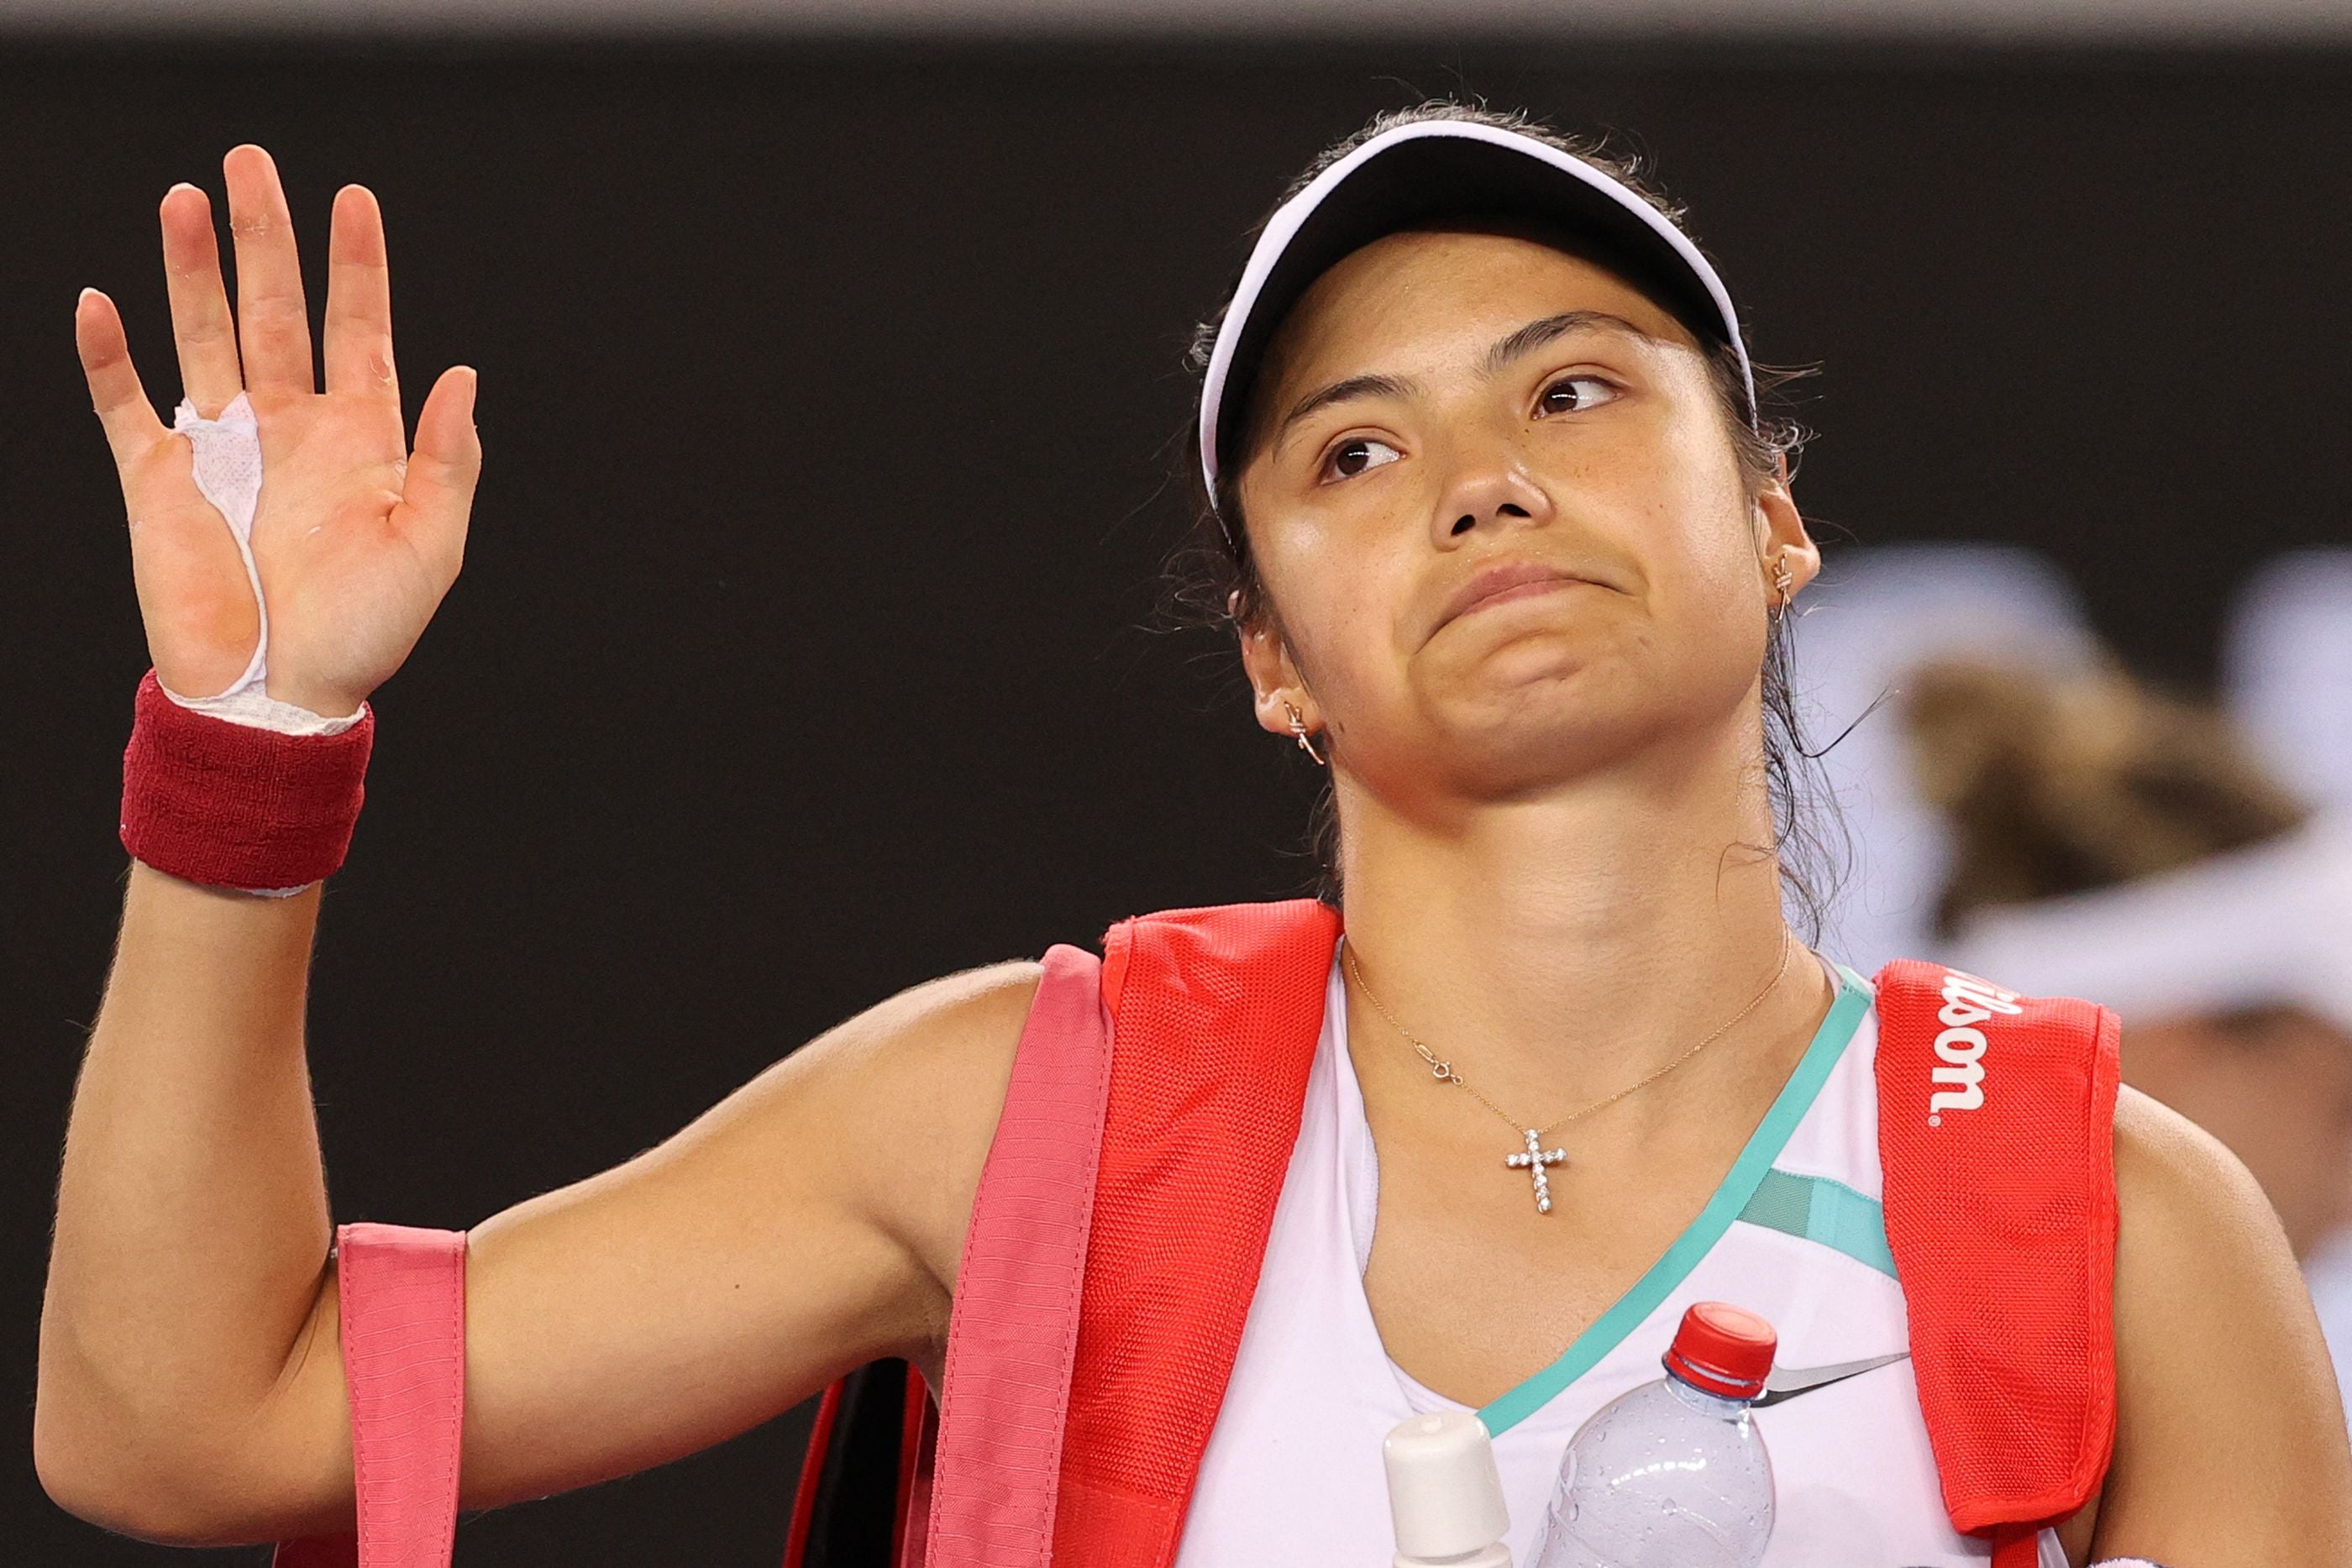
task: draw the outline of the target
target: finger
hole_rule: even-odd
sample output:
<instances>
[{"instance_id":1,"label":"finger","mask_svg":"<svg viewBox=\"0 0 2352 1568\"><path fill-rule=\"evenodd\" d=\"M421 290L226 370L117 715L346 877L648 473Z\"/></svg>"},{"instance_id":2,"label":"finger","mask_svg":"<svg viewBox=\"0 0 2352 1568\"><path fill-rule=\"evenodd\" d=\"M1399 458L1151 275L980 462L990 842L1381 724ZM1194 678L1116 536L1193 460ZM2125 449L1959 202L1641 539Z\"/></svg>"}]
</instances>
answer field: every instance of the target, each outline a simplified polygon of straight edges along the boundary
<instances>
[{"instance_id":1,"label":"finger","mask_svg":"<svg viewBox=\"0 0 2352 1568\"><path fill-rule=\"evenodd\" d=\"M209 197L195 186L184 183L173 185L161 203L160 216L167 285L184 392L202 416L213 419L244 389L234 326L222 278L216 236Z\"/></svg>"},{"instance_id":2,"label":"finger","mask_svg":"<svg viewBox=\"0 0 2352 1568\"><path fill-rule=\"evenodd\" d=\"M234 149L224 158L237 274L236 316L247 389L308 395L316 392L311 343L298 251L289 213L276 167L264 149L247 142Z\"/></svg>"},{"instance_id":3,"label":"finger","mask_svg":"<svg viewBox=\"0 0 2352 1568\"><path fill-rule=\"evenodd\" d=\"M139 463L169 434L145 393L127 348L127 341L116 307L108 296L95 289L84 289L78 301L75 317L76 342L96 410L110 448L126 482Z\"/></svg>"},{"instance_id":4,"label":"finger","mask_svg":"<svg viewBox=\"0 0 2352 1568\"><path fill-rule=\"evenodd\" d=\"M472 368L460 366L446 371L432 389L419 415L415 444L407 465L401 505L395 508L394 521L440 570L445 581L455 578L461 563L469 515L481 465L481 450L474 419L478 375Z\"/></svg>"},{"instance_id":5,"label":"finger","mask_svg":"<svg viewBox=\"0 0 2352 1568\"><path fill-rule=\"evenodd\" d=\"M381 396L396 411L398 396L391 327L387 255L380 209L373 194L362 185L346 185L336 196L331 225L328 297L324 322L325 383L328 392Z\"/></svg>"}]
</instances>

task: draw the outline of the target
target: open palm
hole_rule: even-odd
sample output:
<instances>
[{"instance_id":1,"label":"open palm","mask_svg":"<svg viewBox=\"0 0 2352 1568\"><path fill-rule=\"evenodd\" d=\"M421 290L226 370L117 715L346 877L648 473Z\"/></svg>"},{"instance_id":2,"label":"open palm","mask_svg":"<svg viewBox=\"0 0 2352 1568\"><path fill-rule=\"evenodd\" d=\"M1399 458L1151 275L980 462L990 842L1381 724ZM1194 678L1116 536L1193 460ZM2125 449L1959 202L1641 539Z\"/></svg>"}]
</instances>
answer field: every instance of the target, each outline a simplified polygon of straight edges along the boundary
<instances>
[{"instance_id":1,"label":"open palm","mask_svg":"<svg viewBox=\"0 0 2352 1568\"><path fill-rule=\"evenodd\" d=\"M424 402L412 454L405 438L393 350L386 251L380 209L364 186L345 185L333 204L324 342L325 392L316 390L309 319L290 216L275 165L262 148L246 143L223 160L239 285L236 317L229 310L208 198L194 185L174 185L160 204L163 252L183 387L200 415L214 418L244 392L257 419L264 473L251 543L270 618L267 687L271 697L331 716L350 713L403 663L458 571L481 455L473 419L475 372L463 366L445 371ZM194 481L192 444L159 419L131 360L121 319L107 295L88 289L76 307L77 347L120 475L131 530L133 574L152 658L163 685L186 696L210 695L231 685L248 664L260 632L258 613L234 537Z\"/></svg>"}]
</instances>

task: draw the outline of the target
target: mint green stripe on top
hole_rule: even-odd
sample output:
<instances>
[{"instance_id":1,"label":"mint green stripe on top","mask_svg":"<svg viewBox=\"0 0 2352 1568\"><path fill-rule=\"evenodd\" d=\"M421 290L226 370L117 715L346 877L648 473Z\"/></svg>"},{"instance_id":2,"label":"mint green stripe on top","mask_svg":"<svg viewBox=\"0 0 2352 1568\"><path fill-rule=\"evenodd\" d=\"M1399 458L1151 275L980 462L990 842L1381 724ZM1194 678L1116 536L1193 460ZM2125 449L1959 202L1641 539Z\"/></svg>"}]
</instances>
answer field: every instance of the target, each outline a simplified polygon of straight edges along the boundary
<instances>
[{"instance_id":1,"label":"mint green stripe on top","mask_svg":"<svg viewBox=\"0 0 2352 1568\"><path fill-rule=\"evenodd\" d=\"M1768 1169L1749 1201L1738 1217L1740 1221L1821 1243L1892 1278L1896 1272L1885 1234L1882 1204L1835 1180Z\"/></svg>"},{"instance_id":2,"label":"mint green stripe on top","mask_svg":"<svg viewBox=\"0 0 2352 1568\"><path fill-rule=\"evenodd\" d=\"M1685 1279L1748 1205L1837 1062L1873 999L1866 981L1840 964L1841 989L1797 1066L1706 1206L1647 1272L1577 1338L1558 1360L1477 1412L1490 1433L1497 1436L1535 1412L1607 1355Z\"/></svg>"}]
</instances>

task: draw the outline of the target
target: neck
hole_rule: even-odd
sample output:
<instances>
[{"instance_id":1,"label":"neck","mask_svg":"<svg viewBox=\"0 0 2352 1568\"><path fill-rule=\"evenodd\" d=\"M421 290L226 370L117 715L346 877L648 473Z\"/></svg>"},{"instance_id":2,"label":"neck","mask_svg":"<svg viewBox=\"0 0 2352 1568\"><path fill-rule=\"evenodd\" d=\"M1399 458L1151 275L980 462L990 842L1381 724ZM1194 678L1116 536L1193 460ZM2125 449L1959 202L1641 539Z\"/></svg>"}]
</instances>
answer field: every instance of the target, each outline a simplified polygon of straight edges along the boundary
<instances>
[{"instance_id":1,"label":"neck","mask_svg":"<svg viewBox=\"0 0 2352 1568\"><path fill-rule=\"evenodd\" d=\"M1609 1093L1663 1066L1737 1014L1771 981L1787 939L1790 959L1776 986L1730 1035L1780 1039L1817 1019L1830 998L1827 978L1786 927L1769 807L1751 748L1727 739L1670 764L1652 755L1614 771L1587 776L1538 797L1481 805L1438 821L1395 811L1340 776L1345 928L1364 980L1390 1014L1505 1108L1533 1117L1562 1103ZM1395 1033L1375 1012L1367 1029Z\"/></svg>"}]
</instances>

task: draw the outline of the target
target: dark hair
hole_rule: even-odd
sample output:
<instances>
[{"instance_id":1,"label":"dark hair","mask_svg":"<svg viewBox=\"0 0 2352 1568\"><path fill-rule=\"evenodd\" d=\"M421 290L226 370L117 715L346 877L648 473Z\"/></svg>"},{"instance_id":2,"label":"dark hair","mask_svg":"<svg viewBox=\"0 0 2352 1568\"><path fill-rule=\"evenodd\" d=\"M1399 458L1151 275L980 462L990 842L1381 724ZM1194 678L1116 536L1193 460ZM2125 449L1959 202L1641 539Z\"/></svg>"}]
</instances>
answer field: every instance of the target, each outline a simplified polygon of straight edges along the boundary
<instances>
[{"instance_id":1,"label":"dark hair","mask_svg":"<svg viewBox=\"0 0 2352 1568\"><path fill-rule=\"evenodd\" d=\"M1827 794L1818 789L1818 753L1806 748L1789 680L1790 652L1786 616L1775 612L1762 671L1766 783L1773 811L1776 844L1745 847L1780 855L1785 888L1810 940L1817 940L1845 859L1843 826ZM1201 477L1198 425L1186 437L1189 482L1198 500L1192 524L1168 559L1168 608L1179 622L1223 628L1280 622L1252 556L1237 485L1250 450L1245 447L1220 475L1219 494L1207 495ZM1294 180L1268 211L1267 218L1328 168L1368 141L1399 125L1438 120L1472 121L1531 137L1600 169L1643 198L1688 236L1683 208L1651 183L1640 158L1610 152L1604 142L1558 131L1524 112L1441 99L1379 114L1355 133L1328 147ZM1764 398L1810 370L1753 366L1759 413L1751 423L1738 356L1731 345L1708 345L1706 361L1729 436L1751 493L1774 477L1780 461L1794 462L1810 433L1791 419L1761 411ZM1336 797L1327 782L1314 810L1309 837L1321 871L1316 894L1336 904L1340 892ZM1223 307L1196 328L1186 361L1196 376L1204 373L1223 314ZM1244 431L1254 424L1248 407L1232 411Z\"/></svg>"},{"instance_id":2,"label":"dark hair","mask_svg":"<svg viewBox=\"0 0 2352 1568\"><path fill-rule=\"evenodd\" d=\"M1936 913L1940 932L1948 936L1976 910L2076 894L2154 875L2266 841L2303 823L2308 809L2262 765L2222 714L2139 685L2112 663L2065 678L2011 666L1945 661L1913 673L1902 707L1919 789L1948 818L1956 844Z\"/></svg>"}]
</instances>

